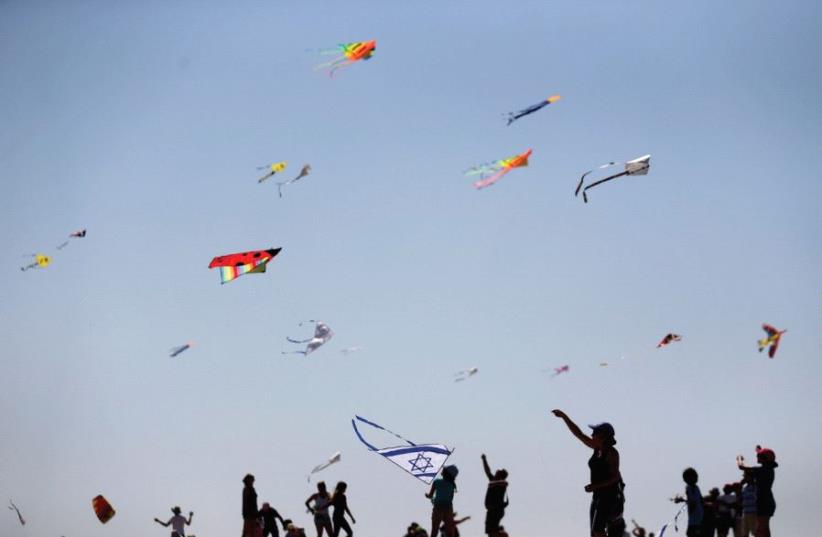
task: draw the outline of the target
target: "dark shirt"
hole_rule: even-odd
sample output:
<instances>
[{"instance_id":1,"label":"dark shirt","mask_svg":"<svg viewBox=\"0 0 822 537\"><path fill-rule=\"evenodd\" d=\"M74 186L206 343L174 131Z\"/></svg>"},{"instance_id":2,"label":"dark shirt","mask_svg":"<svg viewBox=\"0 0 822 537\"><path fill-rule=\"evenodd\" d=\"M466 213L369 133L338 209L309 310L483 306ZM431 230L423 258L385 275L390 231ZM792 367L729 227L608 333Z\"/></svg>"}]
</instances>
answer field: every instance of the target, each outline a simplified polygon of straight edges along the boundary
<instances>
[{"instance_id":1,"label":"dark shirt","mask_svg":"<svg viewBox=\"0 0 822 537\"><path fill-rule=\"evenodd\" d=\"M251 486L247 486L243 488L242 503L242 515L244 520L259 518L259 511L257 505L257 495L255 489Z\"/></svg>"},{"instance_id":2,"label":"dark shirt","mask_svg":"<svg viewBox=\"0 0 822 537\"><path fill-rule=\"evenodd\" d=\"M501 510L505 508L507 504L505 500L505 495L508 485L507 481L493 481L489 483L485 497L484 504L487 510Z\"/></svg>"},{"instance_id":3,"label":"dark shirt","mask_svg":"<svg viewBox=\"0 0 822 537\"><path fill-rule=\"evenodd\" d=\"M276 524L277 518L281 518L278 512L274 508L270 508L259 511L259 515L262 519L264 524L264 530L269 530L276 534L278 530Z\"/></svg>"},{"instance_id":4,"label":"dark shirt","mask_svg":"<svg viewBox=\"0 0 822 537\"><path fill-rule=\"evenodd\" d=\"M343 494L335 493L332 500L332 506L334 507L333 518L339 520L344 518L345 511L347 507L347 497Z\"/></svg>"},{"instance_id":5,"label":"dark shirt","mask_svg":"<svg viewBox=\"0 0 822 537\"><path fill-rule=\"evenodd\" d=\"M612 447L606 447L601 450L595 450L588 462L590 470L590 483L594 486L611 480L613 477L612 461L617 460L617 465L616 472L618 473L618 451ZM618 482L606 488L593 491L595 497L603 497L615 495L619 494L619 484Z\"/></svg>"}]
</instances>

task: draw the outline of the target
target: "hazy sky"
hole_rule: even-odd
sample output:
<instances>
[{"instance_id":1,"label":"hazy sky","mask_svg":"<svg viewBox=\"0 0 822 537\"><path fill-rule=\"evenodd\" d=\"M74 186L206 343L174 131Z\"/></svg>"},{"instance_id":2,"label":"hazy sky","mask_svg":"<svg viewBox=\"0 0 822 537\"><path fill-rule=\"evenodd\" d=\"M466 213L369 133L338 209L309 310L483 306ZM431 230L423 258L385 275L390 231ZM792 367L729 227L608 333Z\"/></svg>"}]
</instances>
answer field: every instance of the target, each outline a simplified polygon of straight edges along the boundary
<instances>
[{"instance_id":1,"label":"hazy sky","mask_svg":"<svg viewBox=\"0 0 822 537\"><path fill-rule=\"evenodd\" d=\"M580 425L608 420L616 427L627 497L626 516L656 530L676 511L667 498L683 490L682 468L697 467L703 491L739 478L733 459L761 442L777 452L775 535L814 536L821 463L822 255L819 172L822 167L821 5L817 2L498 1L198 2L49 2L0 0L0 268L0 502L12 497L29 522L22 528L10 510L0 517L0 535L33 537L160 536L169 532L151 521L174 505L196 512L191 532L201 537L239 534L241 477L252 471L260 497L303 526L312 526L301 504L312 491L305 473L338 449L343 461L321 474L330 484L345 478L359 537L400 536L409 522L430 520L425 486L359 444L348 421L356 412L416 440L453 445L460 472L455 508L474 518L463 526L463 536L482 534L484 483L479 454L510 470L510 504L504 523L512 536L587 535L587 451L548 410L563 407ZM614 181L592 191L588 206L572 194L580 174L598 164L652 154L650 175ZM224 286L207 265L216 254L283 246L265 275L247 275ZM318 48L376 38L375 57L329 78L314 70ZM533 147L532 163L479 193L461 173L470 166L518 153ZM337 333L331 343L309 357L283 356L286 336L304 336L300 320L324 319ZM277 198L274 182L258 184L256 166L287 159L289 177L309 162L314 172ZM775 360L755 351L763 321L788 330ZM563 100L506 128L503 114L554 95ZM104 493L119 513L104 527L92 516L91 497ZM47 270L19 272L35 251L55 256ZM69 232L84 226L89 236L56 251ZM684 341L657 351L658 338L673 330ZM480 373L455 385L452 373L475 365ZM189 340L197 345L174 360L166 351ZM542 369L565 364L571 373L553 379ZM354 344L365 350L346 357L338 351Z\"/></svg>"}]
</instances>

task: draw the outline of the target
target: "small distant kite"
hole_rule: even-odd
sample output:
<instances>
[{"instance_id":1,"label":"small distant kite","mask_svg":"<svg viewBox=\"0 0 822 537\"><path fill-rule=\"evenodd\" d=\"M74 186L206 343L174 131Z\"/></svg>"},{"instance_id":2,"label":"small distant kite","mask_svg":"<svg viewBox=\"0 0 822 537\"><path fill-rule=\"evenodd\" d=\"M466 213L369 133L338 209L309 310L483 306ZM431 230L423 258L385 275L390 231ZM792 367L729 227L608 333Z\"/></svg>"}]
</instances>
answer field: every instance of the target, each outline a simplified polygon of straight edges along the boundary
<instances>
[{"instance_id":1,"label":"small distant kite","mask_svg":"<svg viewBox=\"0 0 822 537\"><path fill-rule=\"evenodd\" d=\"M221 283L224 284L235 279L244 274L251 273L262 273L266 272L266 266L275 256L279 254L282 248L271 248L271 249L231 254L216 257L209 263L208 269L220 267Z\"/></svg>"},{"instance_id":2,"label":"small distant kite","mask_svg":"<svg viewBox=\"0 0 822 537\"><path fill-rule=\"evenodd\" d=\"M478 367L470 367L472 368L455 373L455 378L454 382L459 382L464 381L474 375L478 372Z\"/></svg>"},{"instance_id":3,"label":"small distant kite","mask_svg":"<svg viewBox=\"0 0 822 537\"><path fill-rule=\"evenodd\" d=\"M609 365L609 363L607 362L600 362L599 365L601 367L608 367Z\"/></svg>"},{"instance_id":4,"label":"small distant kite","mask_svg":"<svg viewBox=\"0 0 822 537\"><path fill-rule=\"evenodd\" d=\"M321 321L310 320L299 323L299 327L306 323L314 323L315 325L313 337L302 340L297 340L287 337L287 341L297 344L308 343L304 351L293 351L287 352L283 351L282 354L302 354L305 356L312 353L330 340L334 335L334 333L327 324Z\"/></svg>"},{"instance_id":5,"label":"small distant kite","mask_svg":"<svg viewBox=\"0 0 822 537\"><path fill-rule=\"evenodd\" d=\"M337 48L320 51L324 55L336 54L337 57L328 62L316 66L314 70L325 69L329 69L329 77L334 77L336 71L345 67L349 66L358 61L371 59L376 48L376 40L362 42L355 42L337 45Z\"/></svg>"},{"instance_id":6,"label":"small distant kite","mask_svg":"<svg viewBox=\"0 0 822 537\"><path fill-rule=\"evenodd\" d=\"M69 236L69 238L82 238L86 236L86 229L81 229L83 230L79 230L72 232ZM69 244L69 241L65 241L58 246L57 245L57 249L62 249Z\"/></svg>"},{"instance_id":7,"label":"small distant kite","mask_svg":"<svg viewBox=\"0 0 822 537\"><path fill-rule=\"evenodd\" d=\"M618 162L610 162L586 172L581 176L580 180L575 192L575 196L578 196L586 176L596 171L614 166L620 166L624 165L624 171L599 180L586 186L582 191L585 203L588 202L586 191L593 187L608 181L627 175L647 175L650 164L650 155L646 155L636 159L628 161L624 163Z\"/></svg>"},{"instance_id":8,"label":"small distant kite","mask_svg":"<svg viewBox=\"0 0 822 537\"><path fill-rule=\"evenodd\" d=\"M441 444L416 444L377 424L356 415L352 422L355 433L361 442L371 451L376 452L426 484L430 484L444 465L453 450ZM394 447L378 448L366 441L360 433L357 427L357 422L363 423L372 427L389 433L403 441L408 445Z\"/></svg>"},{"instance_id":9,"label":"small distant kite","mask_svg":"<svg viewBox=\"0 0 822 537\"><path fill-rule=\"evenodd\" d=\"M353 353L361 351L364 349L362 346L350 346L339 351L342 355L347 356Z\"/></svg>"},{"instance_id":10,"label":"small distant kite","mask_svg":"<svg viewBox=\"0 0 822 537\"><path fill-rule=\"evenodd\" d=\"M38 268L36 269L46 268L51 262L51 257L40 253L30 256L34 257L35 261L25 266L21 267L21 271L25 271L31 269Z\"/></svg>"},{"instance_id":11,"label":"small distant kite","mask_svg":"<svg viewBox=\"0 0 822 537\"><path fill-rule=\"evenodd\" d=\"M175 357L187 350L193 346L193 342L189 342L185 344L184 345L172 348L170 352L170 357Z\"/></svg>"},{"instance_id":12,"label":"small distant kite","mask_svg":"<svg viewBox=\"0 0 822 537\"><path fill-rule=\"evenodd\" d=\"M258 183L261 183L265 181L276 174L285 170L287 166L287 161L283 161L268 165L256 168L260 170L268 169L270 171L265 175L258 179Z\"/></svg>"},{"instance_id":13,"label":"small distant kite","mask_svg":"<svg viewBox=\"0 0 822 537\"><path fill-rule=\"evenodd\" d=\"M471 176L480 175L480 180L476 181L473 186L477 189L482 189L493 184L515 168L528 166L528 160L532 153L532 148L518 155L490 163L479 165L471 168L465 172L465 176Z\"/></svg>"},{"instance_id":14,"label":"small distant kite","mask_svg":"<svg viewBox=\"0 0 822 537\"><path fill-rule=\"evenodd\" d=\"M550 376L553 378L559 375L564 373L568 373L570 370L570 366L568 365L564 365L559 367L554 368L554 373Z\"/></svg>"},{"instance_id":15,"label":"small distant kite","mask_svg":"<svg viewBox=\"0 0 822 537\"><path fill-rule=\"evenodd\" d=\"M664 336L662 340L658 343L657 348L661 348L666 346L673 342L678 342L682 340L682 336L677 334L672 333L668 333L668 334Z\"/></svg>"},{"instance_id":16,"label":"small distant kite","mask_svg":"<svg viewBox=\"0 0 822 537\"><path fill-rule=\"evenodd\" d=\"M762 328L768 336L758 341L759 352L761 352L767 347L769 347L768 352L768 357L773 359L778 348L781 337L788 330L779 330L768 324L763 324Z\"/></svg>"},{"instance_id":17,"label":"small distant kite","mask_svg":"<svg viewBox=\"0 0 822 537\"><path fill-rule=\"evenodd\" d=\"M533 113L561 99L561 95L554 95L549 97L545 100L539 103L518 111L516 112L509 112L507 125L509 125L520 118Z\"/></svg>"},{"instance_id":18,"label":"small distant kite","mask_svg":"<svg viewBox=\"0 0 822 537\"><path fill-rule=\"evenodd\" d=\"M11 499L10 498L8 509L16 512L18 518L20 523L24 526L26 522L17 506L15 505Z\"/></svg>"},{"instance_id":19,"label":"small distant kite","mask_svg":"<svg viewBox=\"0 0 822 537\"><path fill-rule=\"evenodd\" d=\"M316 466L312 469L310 473L307 477L310 483L311 475L321 471L330 466L340 461L341 459L341 452L337 451L325 462Z\"/></svg>"},{"instance_id":20,"label":"small distant kite","mask_svg":"<svg viewBox=\"0 0 822 537\"><path fill-rule=\"evenodd\" d=\"M107 500L101 495L97 495L92 501L92 505L95 513L100 522L104 524L108 522L116 513L116 512Z\"/></svg>"},{"instance_id":21,"label":"small distant kite","mask_svg":"<svg viewBox=\"0 0 822 537\"><path fill-rule=\"evenodd\" d=\"M305 164L302 168L299 174L294 178L290 180L282 182L277 182L278 188L278 193L280 198L282 198L282 187L293 183L310 174L311 168L310 164Z\"/></svg>"}]
</instances>

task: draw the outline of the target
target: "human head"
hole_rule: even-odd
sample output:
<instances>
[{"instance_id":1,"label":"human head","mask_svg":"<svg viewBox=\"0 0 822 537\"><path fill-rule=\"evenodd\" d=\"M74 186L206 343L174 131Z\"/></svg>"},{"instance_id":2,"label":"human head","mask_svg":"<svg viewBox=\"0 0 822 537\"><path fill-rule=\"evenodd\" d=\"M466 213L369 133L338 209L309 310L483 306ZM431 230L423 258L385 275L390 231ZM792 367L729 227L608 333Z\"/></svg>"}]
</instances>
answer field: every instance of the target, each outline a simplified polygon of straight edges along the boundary
<instances>
[{"instance_id":1,"label":"human head","mask_svg":"<svg viewBox=\"0 0 822 537\"><path fill-rule=\"evenodd\" d=\"M689 485L695 485L698 481L698 473L694 468L690 467L684 470L682 476L683 480Z\"/></svg>"},{"instance_id":2,"label":"human head","mask_svg":"<svg viewBox=\"0 0 822 537\"><path fill-rule=\"evenodd\" d=\"M710 497L718 497L720 492L718 488L715 487L710 489L709 494Z\"/></svg>"},{"instance_id":3,"label":"human head","mask_svg":"<svg viewBox=\"0 0 822 537\"><path fill-rule=\"evenodd\" d=\"M252 474L248 474L242 479L243 483L247 486L252 486L255 480L255 478Z\"/></svg>"},{"instance_id":4,"label":"human head","mask_svg":"<svg viewBox=\"0 0 822 537\"><path fill-rule=\"evenodd\" d=\"M450 481L454 481L457 476L459 471L456 465L449 465L442 470L442 474L443 478Z\"/></svg>"},{"instance_id":5,"label":"human head","mask_svg":"<svg viewBox=\"0 0 822 537\"><path fill-rule=\"evenodd\" d=\"M171 511L176 515L180 515L181 513L181 508L178 506L176 506L171 509Z\"/></svg>"},{"instance_id":6,"label":"human head","mask_svg":"<svg viewBox=\"0 0 822 537\"><path fill-rule=\"evenodd\" d=\"M347 489L347 483L343 481L339 481L341 482L338 482L335 488L335 491L340 493L344 493Z\"/></svg>"},{"instance_id":7,"label":"human head","mask_svg":"<svg viewBox=\"0 0 822 537\"><path fill-rule=\"evenodd\" d=\"M270 509L270 505L268 502L264 502L262 505L261 510L266 511L267 511Z\"/></svg>"},{"instance_id":8,"label":"human head","mask_svg":"<svg viewBox=\"0 0 822 537\"><path fill-rule=\"evenodd\" d=\"M592 430L592 438L597 448L601 448L607 446L612 446L616 444L615 435L615 431L612 425L608 422L604 422L596 425L588 425Z\"/></svg>"},{"instance_id":9,"label":"human head","mask_svg":"<svg viewBox=\"0 0 822 537\"><path fill-rule=\"evenodd\" d=\"M736 488L734 484L725 484L723 487L723 493L728 494L732 492L734 492L735 488Z\"/></svg>"},{"instance_id":10,"label":"human head","mask_svg":"<svg viewBox=\"0 0 822 537\"><path fill-rule=\"evenodd\" d=\"M327 489L326 485L324 481L321 481L317 483L317 490L321 493L327 493Z\"/></svg>"},{"instance_id":11,"label":"human head","mask_svg":"<svg viewBox=\"0 0 822 537\"><path fill-rule=\"evenodd\" d=\"M500 469L495 472L494 479L497 480L503 480L507 479L508 475L508 473L506 469Z\"/></svg>"},{"instance_id":12,"label":"human head","mask_svg":"<svg viewBox=\"0 0 822 537\"><path fill-rule=\"evenodd\" d=\"M776 460L774 451L768 448L763 448L757 444L756 448L757 460L760 464L767 465L772 465L776 466Z\"/></svg>"}]
</instances>

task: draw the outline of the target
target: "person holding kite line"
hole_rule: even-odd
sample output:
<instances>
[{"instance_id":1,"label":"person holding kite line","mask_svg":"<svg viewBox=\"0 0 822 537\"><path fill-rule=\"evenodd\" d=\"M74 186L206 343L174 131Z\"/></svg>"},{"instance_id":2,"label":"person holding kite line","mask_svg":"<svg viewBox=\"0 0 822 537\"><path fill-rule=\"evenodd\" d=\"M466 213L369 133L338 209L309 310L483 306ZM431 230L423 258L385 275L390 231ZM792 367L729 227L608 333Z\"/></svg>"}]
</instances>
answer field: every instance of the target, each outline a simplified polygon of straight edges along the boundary
<instances>
[{"instance_id":1,"label":"person holding kite line","mask_svg":"<svg viewBox=\"0 0 822 537\"><path fill-rule=\"evenodd\" d=\"M438 535L439 528L444 522L446 529L446 535L449 537L454 537L455 531L453 504L453 496L457 489L455 481L459 471L455 465L449 465L442 470L441 477L434 480L429 492L424 495L431 500L433 505L432 512L432 530L430 534L432 537Z\"/></svg>"},{"instance_id":2,"label":"person holding kite line","mask_svg":"<svg viewBox=\"0 0 822 537\"><path fill-rule=\"evenodd\" d=\"M508 504L506 497L508 482L507 483L508 472L504 469L500 469L492 473L485 454L481 456L484 471L489 481L484 503L487 510L485 522L485 533L490 537L497 537L500 523L504 515L505 509Z\"/></svg>"},{"instance_id":3,"label":"person holding kite line","mask_svg":"<svg viewBox=\"0 0 822 537\"><path fill-rule=\"evenodd\" d=\"M191 524L193 512L190 512L188 519L181 515L181 509L178 505L171 509L174 516L166 522L163 522L157 518L154 519L155 522L164 526L165 527L172 526L172 530L171 537L185 537L185 526Z\"/></svg>"},{"instance_id":4,"label":"person holding kite line","mask_svg":"<svg viewBox=\"0 0 822 537\"><path fill-rule=\"evenodd\" d=\"M607 422L592 426L592 436L585 435L575 423L561 410L555 409L552 414L562 419L573 435L594 452L588 462L590 470L590 483L585 486L585 491L593 494L590 510L590 528L592 537L621 536L625 527L623 516L624 498L623 493L624 485L619 468L619 452L613 447L616 443L614 427Z\"/></svg>"},{"instance_id":5,"label":"person holding kite line","mask_svg":"<svg viewBox=\"0 0 822 537\"><path fill-rule=\"evenodd\" d=\"M322 537L324 529L329 537L333 537L334 534L331 520L328 510L331 503L331 498L327 490L325 482L321 481L317 483L317 492L311 495L305 502L306 507L314 516L314 521L317 533L317 537ZM315 503L313 508L309 505L312 501Z\"/></svg>"}]
</instances>

